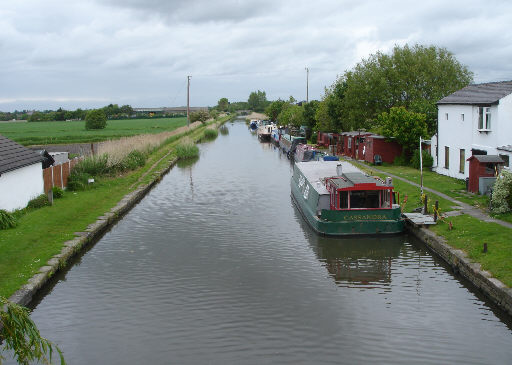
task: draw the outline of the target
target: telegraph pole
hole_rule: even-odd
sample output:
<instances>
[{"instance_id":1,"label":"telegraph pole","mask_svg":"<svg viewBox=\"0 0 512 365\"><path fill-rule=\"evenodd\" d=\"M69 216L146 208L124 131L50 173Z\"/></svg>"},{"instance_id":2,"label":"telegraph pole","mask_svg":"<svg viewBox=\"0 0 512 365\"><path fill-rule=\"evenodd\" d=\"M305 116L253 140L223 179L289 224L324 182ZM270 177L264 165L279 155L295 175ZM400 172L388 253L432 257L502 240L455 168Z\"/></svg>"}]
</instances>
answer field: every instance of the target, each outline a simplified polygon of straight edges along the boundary
<instances>
[{"instance_id":1,"label":"telegraph pole","mask_svg":"<svg viewBox=\"0 0 512 365\"><path fill-rule=\"evenodd\" d=\"M187 76L187 80L188 84L187 89L187 126L191 125L190 124L190 80L192 76Z\"/></svg>"},{"instance_id":2,"label":"telegraph pole","mask_svg":"<svg viewBox=\"0 0 512 365\"><path fill-rule=\"evenodd\" d=\"M308 93L309 85L309 69L310 68L306 67L305 68L307 74L306 81L306 103L310 102L309 101Z\"/></svg>"}]
</instances>

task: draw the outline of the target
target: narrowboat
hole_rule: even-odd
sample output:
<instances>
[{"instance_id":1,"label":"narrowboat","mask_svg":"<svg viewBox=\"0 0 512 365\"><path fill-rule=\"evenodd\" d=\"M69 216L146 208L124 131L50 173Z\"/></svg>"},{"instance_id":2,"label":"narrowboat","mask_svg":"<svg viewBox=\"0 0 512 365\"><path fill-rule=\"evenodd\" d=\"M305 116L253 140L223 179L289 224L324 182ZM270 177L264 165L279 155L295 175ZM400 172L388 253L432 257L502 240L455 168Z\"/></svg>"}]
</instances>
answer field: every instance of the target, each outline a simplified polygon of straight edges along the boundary
<instances>
[{"instance_id":1,"label":"narrowboat","mask_svg":"<svg viewBox=\"0 0 512 365\"><path fill-rule=\"evenodd\" d=\"M284 134L283 136L282 134L280 141L279 140L279 145L283 152L287 154L288 158L292 158L298 144L306 144L307 142L306 138L305 137L301 137L293 136L288 134Z\"/></svg>"},{"instance_id":2,"label":"narrowboat","mask_svg":"<svg viewBox=\"0 0 512 365\"><path fill-rule=\"evenodd\" d=\"M304 162L318 160L321 154L320 152L313 147L309 145L305 144L298 144L294 155L294 160L297 162Z\"/></svg>"},{"instance_id":3,"label":"narrowboat","mask_svg":"<svg viewBox=\"0 0 512 365\"><path fill-rule=\"evenodd\" d=\"M270 141L270 139L272 132L273 129L276 128L275 125L269 124L267 125L263 125L259 127L258 126L257 133L258 139L262 142L266 142Z\"/></svg>"},{"instance_id":4,"label":"narrowboat","mask_svg":"<svg viewBox=\"0 0 512 365\"><path fill-rule=\"evenodd\" d=\"M347 162L339 161L313 161L295 163L291 184L291 191L293 199L304 218L317 233L324 235L340 236L359 235L392 234L403 232L404 225L400 205L393 203L400 200L395 195L391 178L387 178L385 181L377 177L369 176Z\"/></svg>"}]
</instances>

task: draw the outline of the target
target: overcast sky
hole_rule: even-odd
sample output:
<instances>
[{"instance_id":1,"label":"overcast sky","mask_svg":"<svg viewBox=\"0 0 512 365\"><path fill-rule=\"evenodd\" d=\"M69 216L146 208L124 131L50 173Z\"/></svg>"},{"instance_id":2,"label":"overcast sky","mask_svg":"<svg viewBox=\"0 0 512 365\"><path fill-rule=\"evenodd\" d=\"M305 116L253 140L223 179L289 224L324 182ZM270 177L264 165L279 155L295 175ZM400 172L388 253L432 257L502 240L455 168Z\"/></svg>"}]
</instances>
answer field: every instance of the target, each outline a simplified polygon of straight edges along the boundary
<instances>
[{"instance_id":1,"label":"overcast sky","mask_svg":"<svg viewBox=\"0 0 512 365\"><path fill-rule=\"evenodd\" d=\"M325 86L331 85L339 75L376 51L389 52L394 45L415 44L434 45L447 48L475 74L475 82L512 80L512 0L426 0L422 1L384 0L151 0L0 0L0 110L7 111L27 109L55 109L61 106L67 109L98 107L113 103L144 107L177 106L186 105L186 77L191 74L191 106L215 105L222 96L232 101L246 101L251 91L264 90L269 100L293 96L300 101L306 98L306 66L309 67L309 99L320 99Z\"/></svg>"}]
</instances>

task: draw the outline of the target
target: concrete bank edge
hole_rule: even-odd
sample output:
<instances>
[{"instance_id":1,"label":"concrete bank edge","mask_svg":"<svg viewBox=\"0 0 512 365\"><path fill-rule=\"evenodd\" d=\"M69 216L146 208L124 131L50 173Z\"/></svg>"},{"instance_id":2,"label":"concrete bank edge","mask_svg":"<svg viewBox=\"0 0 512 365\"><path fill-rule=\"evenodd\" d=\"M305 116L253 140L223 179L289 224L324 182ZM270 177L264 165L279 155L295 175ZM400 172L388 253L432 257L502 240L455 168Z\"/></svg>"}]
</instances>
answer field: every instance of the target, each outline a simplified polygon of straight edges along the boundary
<instances>
[{"instance_id":1,"label":"concrete bank edge","mask_svg":"<svg viewBox=\"0 0 512 365\"><path fill-rule=\"evenodd\" d=\"M451 266L454 272L458 272L503 310L512 316L512 288L508 288L504 283L497 279L492 277L491 273L482 269L480 263L471 262L466 253L461 250L449 246L444 238L429 230L427 228L419 227L410 222L406 221L406 229L415 236L427 245L428 248L440 257Z\"/></svg>"},{"instance_id":2,"label":"concrete bank edge","mask_svg":"<svg viewBox=\"0 0 512 365\"><path fill-rule=\"evenodd\" d=\"M126 195L108 212L98 218L95 222L91 224L82 232L75 232L76 237L71 240L64 242L61 252L50 259L45 266L42 266L36 274L28 280L29 281L13 294L8 300L19 305L26 306L30 303L36 294L51 278L58 271L67 267L73 257L81 253L83 249L96 243L105 231L110 228L116 223L142 199L162 178L177 162L179 158L173 158L164 169L154 172L155 176L152 181L139 187Z\"/></svg>"}]
</instances>

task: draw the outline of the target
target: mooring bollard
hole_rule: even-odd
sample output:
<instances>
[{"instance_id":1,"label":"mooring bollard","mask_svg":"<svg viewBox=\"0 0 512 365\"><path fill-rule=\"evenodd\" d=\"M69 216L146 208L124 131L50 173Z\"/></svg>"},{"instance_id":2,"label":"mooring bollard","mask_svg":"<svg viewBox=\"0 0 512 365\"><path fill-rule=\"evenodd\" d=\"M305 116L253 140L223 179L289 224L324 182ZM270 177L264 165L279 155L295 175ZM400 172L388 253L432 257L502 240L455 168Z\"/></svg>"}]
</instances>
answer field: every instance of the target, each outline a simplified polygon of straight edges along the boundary
<instances>
[{"instance_id":1,"label":"mooring bollard","mask_svg":"<svg viewBox=\"0 0 512 365\"><path fill-rule=\"evenodd\" d=\"M50 189L47 194L49 205L52 206L53 204L53 189Z\"/></svg>"},{"instance_id":2,"label":"mooring bollard","mask_svg":"<svg viewBox=\"0 0 512 365\"><path fill-rule=\"evenodd\" d=\"M428 214L428 197L425 193L424 203L423 214L426 215Z\"/></svg>"},{"instance_id":3,"label":"mooring bollard","mask_svg":"<svg viewBox=\"0 0 512 365\"><path fill-rule=\"evenodd\" d=\"M484 243L483 248L483 253L487 253L488 249L487 243Z\"/></svg>"}]
</instances>

